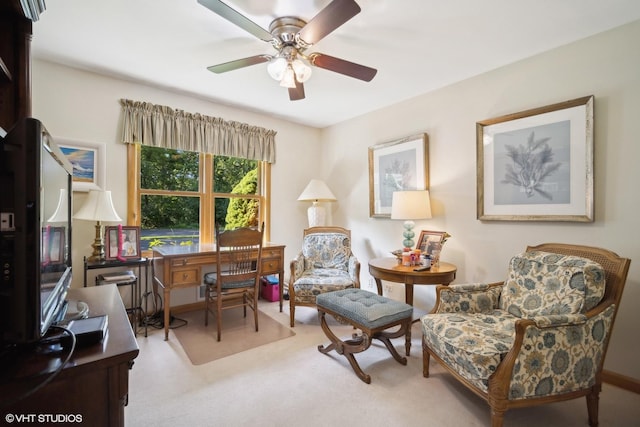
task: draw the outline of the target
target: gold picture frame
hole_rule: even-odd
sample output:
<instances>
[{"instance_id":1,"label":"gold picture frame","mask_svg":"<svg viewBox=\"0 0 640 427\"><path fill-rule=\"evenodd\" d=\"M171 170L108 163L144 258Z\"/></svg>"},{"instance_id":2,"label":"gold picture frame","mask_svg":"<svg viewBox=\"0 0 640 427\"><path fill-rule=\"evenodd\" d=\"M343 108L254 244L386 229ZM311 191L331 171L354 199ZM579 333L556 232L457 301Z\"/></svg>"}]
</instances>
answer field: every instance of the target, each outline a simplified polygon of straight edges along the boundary
<instances>
[{"instance_id":1,"label":"gold picture frame","mask_svg":"<svg viewBox=\"0 0 640 427\"><path fill-rule=\"evenodd\" d=\"M577 99L477 122L476 127L477 169L477 219L484 221L559 221L592 222L594 218L593 146L594 106L594 96L588 96Z\"/></svg>"}]
</instances>

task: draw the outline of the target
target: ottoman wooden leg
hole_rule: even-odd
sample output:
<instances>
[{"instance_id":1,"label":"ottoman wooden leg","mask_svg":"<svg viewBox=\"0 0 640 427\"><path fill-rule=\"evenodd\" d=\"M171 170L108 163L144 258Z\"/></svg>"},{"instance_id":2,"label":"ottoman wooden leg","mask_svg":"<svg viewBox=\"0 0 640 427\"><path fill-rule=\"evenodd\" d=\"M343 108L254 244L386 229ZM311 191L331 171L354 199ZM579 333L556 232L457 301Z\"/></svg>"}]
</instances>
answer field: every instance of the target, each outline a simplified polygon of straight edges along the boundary
<instances>
[{"instance_id":1,"label":"ottoman wooden leg","mask_svg":"<svg viewBox=\"0 0 640 427\"><path fill-rule=\"evenodd\" d=\"M364 351L369 348L371 341L370 337L365 333L352 339L344 341L340 339L332 332L327 324L324 311L319 310L320 321L322 329L331 342L326 348L324 345L319 345L318 349L321 353L326 354L335 349L337 353L346 357L357 376L363 381L369 385L371 381L370 375L365 374L352 354Z\"/></svg>"},{"instance_id":2,"label":"ottoman wooden leg","mask_svg":"<svg viewBox=\"0 0 640 427\"><path fill-rule=\"evenodd\" d=\"M346 357L354 371L361 380L368 384L371 380L370 376L364 373L353 355L362 352L369 348L374 338L382 341L395 360L403 365L407 365L407 358L401 356L392 344L391 339L405 336L405 350L409 357L411 337L411 320L413 309L410 305L389 299L364 290L351 288L317 295L316 302L321 328L331 343L327 346L319 345L318 350L325 354L333 350ZM326 319L326 314L330 314L342 323L349 323L362 334L353 334L351 339L343 340L337 337L328 326Z\"/></svg>"},{"instance_id":3,"label":"ottoman wooden leg","mask_svg":"<svg viewBox=\"0 0 640 427\"><path fill-rule=\"evenodd\" d=\"M408 321L403 322L398 330L394 332L388 332L384 331L376 333L373 337L384 343L388 350L394 358L395 360L404 365L408 364L407 363L407 359L399 355L399 354L389 339L400 337L404 335L409 343L408 346L405 342L407 356L409 356L411 334L410 330L411 326L411 319L406 320Z\"/></svg>"}]
</instances>

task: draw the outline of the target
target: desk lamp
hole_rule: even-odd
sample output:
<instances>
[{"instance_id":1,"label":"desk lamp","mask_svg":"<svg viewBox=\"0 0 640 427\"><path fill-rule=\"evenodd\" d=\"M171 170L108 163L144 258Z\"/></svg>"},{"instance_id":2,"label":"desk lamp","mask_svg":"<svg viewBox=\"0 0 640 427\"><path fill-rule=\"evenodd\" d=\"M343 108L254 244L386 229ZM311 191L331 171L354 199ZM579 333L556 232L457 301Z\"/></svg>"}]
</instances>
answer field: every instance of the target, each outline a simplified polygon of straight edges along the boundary
<instances>
[{"instance_id":1,"label":"desk lamp","mask_svg":"<svg viewBox=\"0 0 640 427\"><path fill-rule=\"evenodd\" d=\"M93 249L93 255L87 259L90 262L101 262L105 260L104 240L102 234L102 226L101 222L118 222L123 221L116 212L112 202L111 191L105 191L91 190L86 201L80 210L74 215L74 219L96 221L95 230L95 239L92 245Z\"/></svg>"},{"instance_id":2,"label":"desk lamp","mask_svg":"<svg viewBox=\"0 0 640 427\"><path fill-rule=\"evenodd\" d=\"M392 206L391 219L401 219L405 220L404 225L403 238L403 248L413 248L415 233L413 229L415 225L414 220L419 219L428 219L432 218L429 194L429 190L412 190L410 191L397 191L393 193L392 200Z\"/></svg>"}]
</instances>

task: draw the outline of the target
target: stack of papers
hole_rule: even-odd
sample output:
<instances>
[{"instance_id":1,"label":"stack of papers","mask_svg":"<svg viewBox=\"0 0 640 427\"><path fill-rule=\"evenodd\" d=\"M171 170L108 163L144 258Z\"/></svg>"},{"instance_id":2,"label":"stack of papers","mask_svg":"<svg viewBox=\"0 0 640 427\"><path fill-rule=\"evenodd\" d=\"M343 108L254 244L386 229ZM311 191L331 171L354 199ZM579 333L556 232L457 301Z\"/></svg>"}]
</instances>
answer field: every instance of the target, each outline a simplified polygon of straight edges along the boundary
<instances>
[{"instance_id":1,"label":"stack of papers","mask_svg":"<svg viewBox=\"0 0 640 427\"><path fill-rule=\"evenodd\" d=\"M100 274L99 281L108 283L109 282L115 283L135 280L136 278L135 274L131 271L122 271L118 272Z\"/></svg>"}]
</instances>

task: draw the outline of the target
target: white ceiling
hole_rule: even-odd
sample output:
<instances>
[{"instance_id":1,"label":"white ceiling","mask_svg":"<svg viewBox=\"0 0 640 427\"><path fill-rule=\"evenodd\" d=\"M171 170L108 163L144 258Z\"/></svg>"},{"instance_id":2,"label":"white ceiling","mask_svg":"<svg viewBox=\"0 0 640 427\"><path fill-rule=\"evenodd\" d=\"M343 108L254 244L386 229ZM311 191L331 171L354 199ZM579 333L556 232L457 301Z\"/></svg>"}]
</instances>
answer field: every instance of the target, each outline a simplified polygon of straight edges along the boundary
<instances>
[{"instance_id":1,"label":"white ceiling","mask_svg":"<svg viewBox=\"0 0 640 427\"><path fill-rule=\"evenodd\" d=\"M272 47L222 18L193 0L47 0L47 8L33 27L32 53L35 57L188 94L219 103L269 114L311 126L324 127L392 104L623 24L640 19L640 0L356 0L363 11L307 51L317 51L378 69L378 75L368 83L315 67L311 78L305 85L306 99L292 102L283 88L267 74L265 63L222 74L209 73L207 66L264 53L275 53ZM292 14L308 21L332 0L230 0L226 3L267 30L272 18Z\"/></svg>"}]
</instances>

